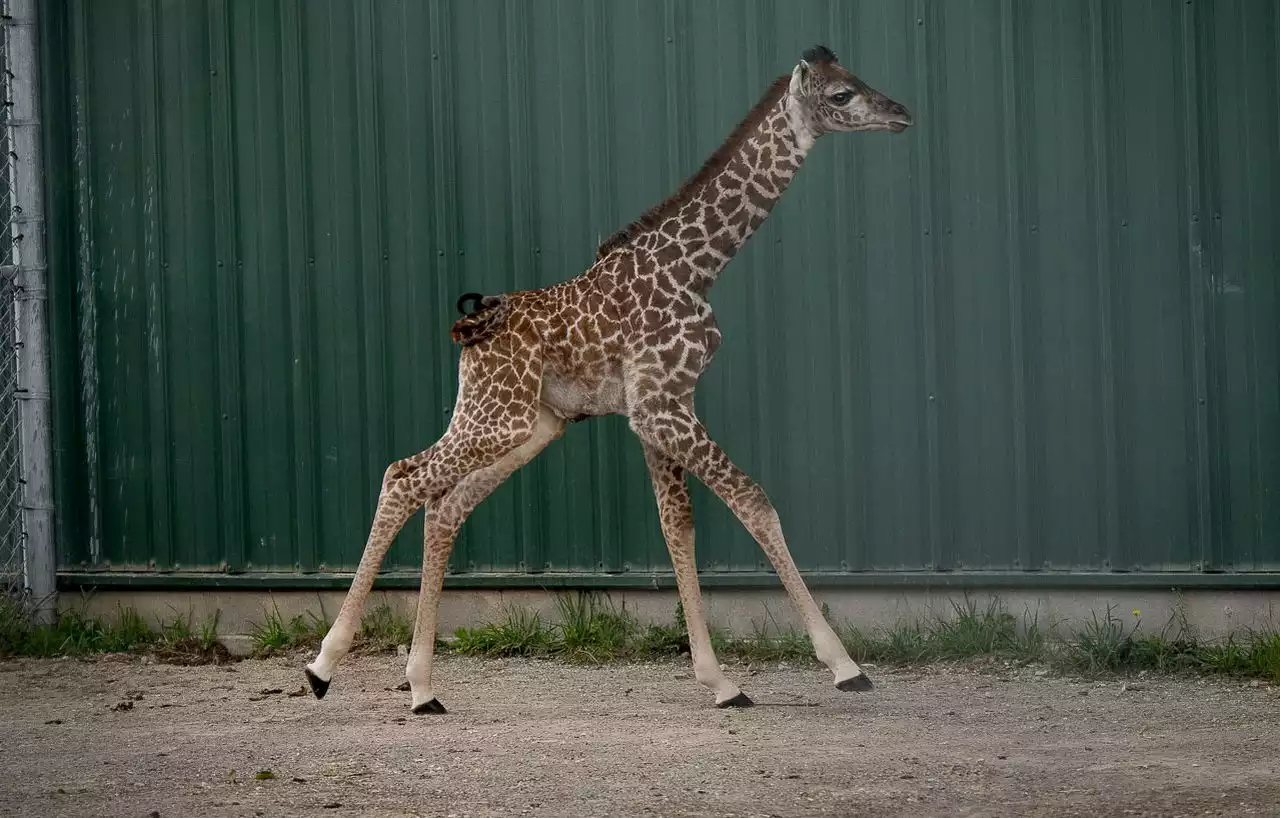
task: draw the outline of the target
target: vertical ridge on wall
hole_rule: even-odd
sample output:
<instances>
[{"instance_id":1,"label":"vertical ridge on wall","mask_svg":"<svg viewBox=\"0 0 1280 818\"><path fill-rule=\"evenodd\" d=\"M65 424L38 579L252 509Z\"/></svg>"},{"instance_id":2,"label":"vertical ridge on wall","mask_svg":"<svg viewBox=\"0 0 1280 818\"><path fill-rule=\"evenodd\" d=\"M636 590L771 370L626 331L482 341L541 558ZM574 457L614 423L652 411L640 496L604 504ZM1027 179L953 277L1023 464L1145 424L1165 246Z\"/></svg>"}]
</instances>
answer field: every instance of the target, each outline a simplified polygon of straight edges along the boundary
<instances>
[{"instance_id":1,"label":"vertical ridge on wall","mask_svg":"<svg viewBox=\"0 0 1280 818\"><path fill-rule=\"evenodd\" d=\"M1114 36L1105 0L1096 0L1090 4L1091 47L1090 78L1093 106L1082 106L1091 118L1094 166L1091 217L1094 225L1097 257L1096 266L1098 389L1100 398L1098 410L1102 453L1101 462L1103 491L1098 499L1103 508L1098 536L1103 545L1099 567L1106 571L1116 567L1116 556L1120 547L1122 509L1118 420L1118 403L1115 360L1117 340L1114 316L1112 271L1117 267L1116 225L1117 219L1115 160L1119 130L1107 126L1120 104L1113 97L1112 86L1106 79L1114 74ZM1045 568L1057 568L1061 565L1047 562Z\"/></svg>"},{"instance_id":2,"label":"vertical ridge on wall","mask_svg":"<svg viewBox=\"0 0 1280 818\"><path fill-rule=\"evenodd\" d=\"M943 45L940 35L941 7L917 0L917 25L923 45L917 52L917 90L921 93L920 116L934 123L925 138L927 144L920 175L922 186L920 197L922 203L920 241L923 251L920 263L920 312L921 342L924 348L923 373L926 407L924 421L920 428L925 458L921 491L926 500L924 537L928 547L917 561L929 570L948 570L952 568L952 543L944 539L943 529L950 519L942 484L943 458L940 413L949 410L948 394L945 390L946 371L940 360L940 345L949 345L950 337L939 338L939 332L946 329L938 302L940 293L946 294L938 209L944 196L949 195L945 165L941 160L946 152L948 125L943 101L946 97L945 72L941 70Z\"/></svg>"},{"instance_id":3,"label":"vertical ridge on wall","mask_svg":"<svg viewBox=\"0 0 1280 818\"><path fill-rule=\"evenodd\" d=\"M447 338L458 294L542 287L582 272L600 240L670 193L705 161L776 77L789 73L805 48L823 42L868 82L912 109L917 125L902 134L829 135L818 143L784 199L711 292L724 343L703 380L696 407L714 437L775 502L798 564L819 571L1280 571L1280 234L1280 11L1250 2L934 0L679 1L203 0L192 2L56 0L46 94L66 138L50 141L52 284L57 318L59 513L64 569L345 572L360 558L386 464L429 447L450 423L460 350ZM449 564L452 572L646 572L670 568L641 451L623 418L571 425L561 439L494 493L465 525ZM769 570L769 562L725 504L692 479L701 569L720 572ZM418 570L421 513L392 545L385 569Z\"/></svg>"},{"instance_id":4,"label":"vertical ridge on wall","mask_svg":"<svg viewBox=\"0 0 1280 818\"><path fill-rule=\"evenodd\" d=\"M148 466L151 476L147 513L151 521L151 562L154 567L169 567L174 563L173 485L168 448L170 437L170 408L168 326L166 318L167 286L163 263L166 255L160 213L164 169L158 159L163 141L158 115L160 99L159 73L161 62L156 48L159 38L159 5L153 1L138 4L137 26L138 104L141 206L137 208L143 247L141 263L146 271L147 289L147 359L143 368L148 398Z\"/></svg>"},{"instance_id":5,"label":"vertical ridge on wall","mask_svg":"<svg viewBox=\"0 0 1280 818\"><path fill-rule=\"evenodd\" d=\"M321 526L320 510L324 503L319 490L319 442L314 355L304 353L314 348L316 338L313 276L314 268L312 227L309 216L314 206L314 194L308 171L312 155L311 132L306 124L310 117L307 96L305 58L307 39L300 2L293 0L280 4L281 56L280 79L282 103L281 127L294 138L280 141L278 159L284 166L281 199L288 245L283 254L287 266L289 299L286 314L289 327L288 359L289 369L287 416L291 422L287 450L292 473L288 486L291 517L289 531L295 542L294 564L302 571L315 571L326 561L318 547Z\"/></svg>"},{"instance_id":6,"label":"vertical ridge on wall","mask_svg":"<svg viewBox=\"0 0 1280 818\"><path fill-rule=\"evenodd\" d=\"M1193 556L1203 568L1217 570L1223 566L1216 547L1219 542L1213 513L1215 488L1220 485L1220 458L1210 442L1218 436L1211 432L1207 395L1210 391L1208 365L1218 357L1214 328L1216 323L1207 272L1213 267L1204 263L1206 251L1202 219L1206 200L1211 200L1214 174L1201 131L1201 123L1212 128L1215 117L1212 99L1205 96L1204 90L1214 66L1201 58L1203 34L1203 3L1183 8L1180 22L1181 68L1185 75L1179 84L1187 90L1183 102L1183 118L1187 134L1184 146L1185 168L1189 204L1185 222L1187 233L1186 253L1189 332L1183 334L1186 352L1192 371L1191 390L1186 399L1194 414L1195 507L1196 511L1195 537L1197 541Z\"/></svg>"},{"instance_id":7,"label":"vertical ridge on wall","mask_svg":"<svg viewBox=\"0 0 1280 818\"><path fill-rule=\"evenodd\" d=\"M243 265L235 220L239 198L234 171L238 163L233 142L236 125L231 98L234 66L229 59L229 32L231 11L226 0L209 0L208 25L211 82L212 168L210 175L213 191L214 244L218 337L215 364L220 419L215 437L219 458L214 465L221 477L218 494L219 517L227 570L238 571L245 569L246 534L244 452L243 405L241 283Z\"/></svg>"}]
</instances>

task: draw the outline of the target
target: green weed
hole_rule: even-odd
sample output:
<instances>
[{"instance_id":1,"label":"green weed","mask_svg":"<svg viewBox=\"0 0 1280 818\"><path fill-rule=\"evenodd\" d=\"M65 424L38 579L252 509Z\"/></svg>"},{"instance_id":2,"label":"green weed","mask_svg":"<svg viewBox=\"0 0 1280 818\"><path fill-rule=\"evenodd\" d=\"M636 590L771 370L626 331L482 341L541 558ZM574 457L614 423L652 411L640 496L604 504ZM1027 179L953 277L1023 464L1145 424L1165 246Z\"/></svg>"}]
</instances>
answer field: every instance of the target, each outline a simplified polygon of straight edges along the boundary
<instances>
[{"instance_id":1,"label":"green weed","mask_svg":"<svg viewBox=\"0 0 1280 818\"><path fill-rule=\"evenodd\" d=\"M286 621L273 600L272 610L266 611L264 619L260 622L250 623L250 636L254 645L254 655L265 656L277 652L298 648L316 648L331 624L325 619L309 611L305 616L300 614Z\"/></svg>"},{"instance_id":2,"label":"green weed","mask_svg":"<svg viewBox=\"0 0 1280 818\"><path fill-rule=\"evenodd\" d=\"M1109 605L1105 616L1100 619L1096 612L1092 614L1091 621L1084 626L1057 656L1057 663L1066 670L1089 673L1116 672L1130 665L1134 646L1133 636L1138 626L1136 621L1132 628L1127 628L1121 620L1113 615L1114 606Z\"/></svg>"},{"instance_id":3,"label":"green weed","mask_svg":"<svg viewBox=\"0 0 1280 818\"><path fill-rule=\"evenodd\" d=\"M602 603L598 595L590 591L574 594L557 594L556 604L561 620L558 626L557 652L570 661L597 663L625 655L639 628L635 620L623 609L615 609L611 603Z\"/></svg>"},{"instance_id":4,"label":"green weed","mask_svg":"<svg viewBox=\"0 0 1280 818\"><path fill-rule=\"evenodd\" d=\"M538 614L519 609L506 609L502 622L486 624L473 629L459 628L456 632L456 638L451 647L452 652L471 655L494 656L518 655L523 656L544 655L549 653L553 640L551 633Z\"/></svg>"},{"instance_id":5,"label":"green weed","mask_svg":"<svg viewBox=\"0 0 1280 818\"><path fill-rule=\"evenodd\" d=\"M413 634L413 624L395 611L390 605L383 603L376 607L364 616L358 636L361 649L374 651L395 649L400 645L410 645Z\"/></svg>"}]
</instances>

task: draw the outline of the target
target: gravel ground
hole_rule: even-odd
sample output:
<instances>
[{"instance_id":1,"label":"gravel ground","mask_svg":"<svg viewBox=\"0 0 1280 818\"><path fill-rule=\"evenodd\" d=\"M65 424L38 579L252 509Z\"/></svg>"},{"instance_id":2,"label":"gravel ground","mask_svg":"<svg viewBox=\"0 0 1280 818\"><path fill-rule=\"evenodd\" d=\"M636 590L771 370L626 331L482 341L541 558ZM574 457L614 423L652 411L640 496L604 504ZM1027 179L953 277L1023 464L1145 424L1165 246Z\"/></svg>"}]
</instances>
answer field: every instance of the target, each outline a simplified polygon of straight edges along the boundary
<instances>
[{"instance_id":1,"label":"gravel ground","mask_svg":"<svg viewBox=\"0 0 1280 818\"><path fill-rule=\"evenodd\" d=\"M1031 669L872 671L878 687L869 694L839 694L823 670L804 668L729 669L759 706L745 710L717 710L684 663L583 668L536 660L481 660L446 657L437 662L437 689L449 715L413 717L400 684L404 659L388 655L349 658L324 701L300 694L302 657L247 661L220 667L176 667L129 658L0 661L0 816L485 816L1136 815L1280 815L1280 695L1269 686L1193 678L1092 682L1053 678Z\"/></svg>"}]
</instances>

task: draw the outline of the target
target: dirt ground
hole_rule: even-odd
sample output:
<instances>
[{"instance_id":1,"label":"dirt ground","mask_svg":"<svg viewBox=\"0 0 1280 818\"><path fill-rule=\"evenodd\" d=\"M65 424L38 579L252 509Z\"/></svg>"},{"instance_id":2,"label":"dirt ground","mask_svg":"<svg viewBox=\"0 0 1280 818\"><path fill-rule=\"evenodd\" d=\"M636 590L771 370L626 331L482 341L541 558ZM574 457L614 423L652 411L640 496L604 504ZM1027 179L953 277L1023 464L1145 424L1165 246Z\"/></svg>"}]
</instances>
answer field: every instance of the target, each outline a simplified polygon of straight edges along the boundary
<instances>
[{"instance_id":1,"label":"dirt ground","mask_svg":"<svg viewBox=\"0 0 1280 818\"><path fill-rule=\"evenodd\" d=\"M1053 678L1031 669L875 671L876 690L867 694L838 693L824 671L810 668L730 668L759 706L744 710L717 710L684 663L582 668L544 661L443 658L437 664L437 691L449 715L412 717L407 692L399 692L404 658L388 655L348 659L323 702L301 694L301 658L246 661L223 667L176 667L129 658L0 661L0 816L502 816L1205 815L1280 815L1280 696L1274 688L1218 680L1151 678L1103 683Z\"/></svg>"}]
</instances>

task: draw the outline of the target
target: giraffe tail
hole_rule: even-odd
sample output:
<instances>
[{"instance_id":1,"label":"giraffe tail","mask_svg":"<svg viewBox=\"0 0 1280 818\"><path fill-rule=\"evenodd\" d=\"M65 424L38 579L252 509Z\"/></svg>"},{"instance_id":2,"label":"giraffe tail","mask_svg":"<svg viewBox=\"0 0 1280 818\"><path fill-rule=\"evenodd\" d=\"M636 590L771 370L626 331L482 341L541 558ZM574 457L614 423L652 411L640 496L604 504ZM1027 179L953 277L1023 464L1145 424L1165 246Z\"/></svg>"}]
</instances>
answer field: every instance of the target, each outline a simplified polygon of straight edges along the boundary
<instances>
[{"instance_id":1,"label":"giraffe tail","mask_svg":"<svg viewBox=\"0 0 1280 818\"><path fill-rule=\"evenodd\" d=\"M458 299L457 308L463 316L454 323L451 329L451 336L454 341L462 346L470 346L492 337L504 326L510 311L510 300L506 295L484 296L477 293L466 293ZM467 303L473 303L474 307L470 310L466 309Z\"/></svg>"}]
</instances>

